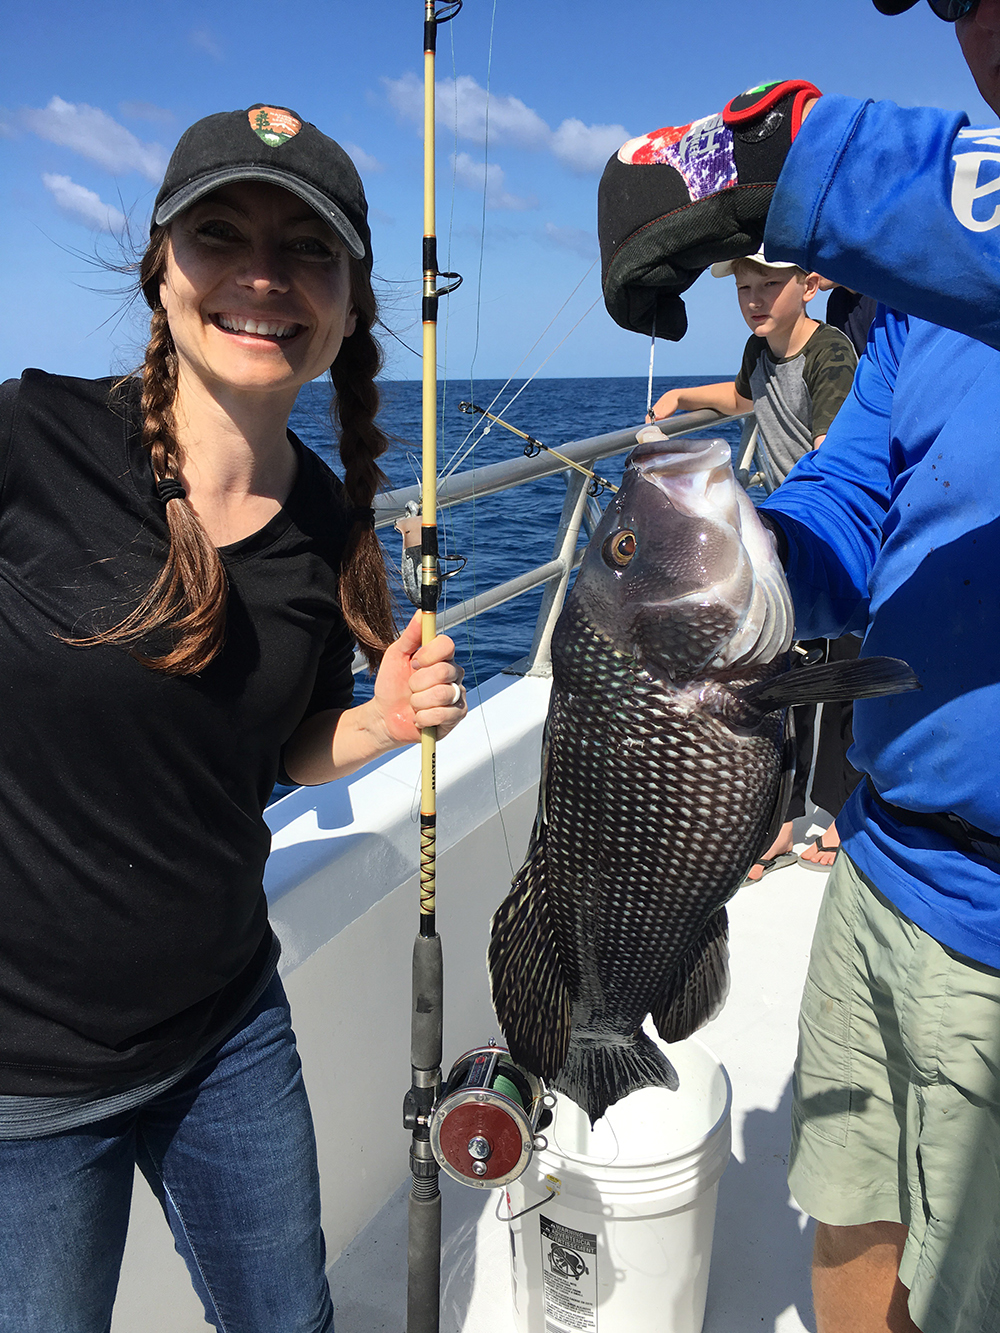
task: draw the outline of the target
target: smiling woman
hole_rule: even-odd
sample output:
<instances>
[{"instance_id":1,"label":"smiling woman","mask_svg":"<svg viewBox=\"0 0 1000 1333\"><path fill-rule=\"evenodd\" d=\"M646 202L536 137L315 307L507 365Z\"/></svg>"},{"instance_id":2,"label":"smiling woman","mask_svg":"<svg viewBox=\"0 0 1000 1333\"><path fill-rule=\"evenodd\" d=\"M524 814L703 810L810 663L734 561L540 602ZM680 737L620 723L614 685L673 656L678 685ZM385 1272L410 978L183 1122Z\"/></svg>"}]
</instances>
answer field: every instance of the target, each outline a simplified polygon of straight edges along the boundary
<instances>
[{"instance_id":1,"label":"smiling woman","mask_svg":"<svg viewBox=\"0 0 1000 1333\"><path fill-rule=\"evenodd\" d=\"M192 380L212 385L215 392L264 390L272 396L275 414L287 413L301 385L327 370L335 361L344 338L354 333L356 323L346 249L335 232L287 189L261 182L240 182L218 190L189 208L170 230L159 294L179 358L179 391L182 397L193 390Z\"/></svg>"},{"instance_id":2,"label":"smiling woman","mask_svg":"<svg viewBox=\"0 0 1000 1333\"><path fill-rule=\"evenodd\" d=\"M142 374L116 382L75 380L31 370L1 389L0 668L10 713L0 739L6 815L0 823L0 871L10 915L0 943L0 1187L7 1223L0 1234L0 1328L104 1333L110 1323L136 1162L151 1181L215 1327L274 1328L320 1333L331 1328L312 1129L261 882L270 839L261 813L279 771L302 783L326 782L436 727L443 735L465 715L465 696L449 639L421 644L415 619L397 640L371 508L386 440L376 423L379 356L365 193L351 161L338 145L286 109L262 105L201 120L181 138L158 196L139 284L153 314ZM327 370L335 383L343 482L287 429L298 388ZM373 699L351 708L353 640L379 665Z\"/></svg>"}]
</instances>

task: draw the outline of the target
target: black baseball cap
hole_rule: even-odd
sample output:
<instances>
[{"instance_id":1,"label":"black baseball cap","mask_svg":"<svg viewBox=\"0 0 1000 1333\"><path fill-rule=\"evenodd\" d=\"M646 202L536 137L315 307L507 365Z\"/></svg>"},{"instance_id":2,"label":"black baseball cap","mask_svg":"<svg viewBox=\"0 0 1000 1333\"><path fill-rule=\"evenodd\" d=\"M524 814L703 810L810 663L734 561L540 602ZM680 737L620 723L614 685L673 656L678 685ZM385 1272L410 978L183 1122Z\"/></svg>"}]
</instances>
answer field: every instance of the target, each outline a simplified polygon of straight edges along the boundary
<instances>
[{"instance_id":1,"label":"black baseball cap","mask_svg":"<svg viewBox=\"0 0 1000 1333\"><path fill-rule=\"evenodd\" d=\"M350 157L337 143L287 108L258 103L246 110L217 113L204 118L185 131L172 154L153 209L153 225L166 225L198 200L221 186L237 181L257 180L279 185L302 199L342 238L350 254L372 267L371 237L367 219L367 204L361 179Z\"/></svg>"},{"instance_id":2,"label":"black baseball cap","mask_svg":"<svg viewBox=\"0 0 1000 1333\"><path fill-rule=\"evenodd\" d=\"M887 15L894 15L902 13L913 7L920 0L872 0L876 8L880 12Z\"/></svg>"}]
</instances>

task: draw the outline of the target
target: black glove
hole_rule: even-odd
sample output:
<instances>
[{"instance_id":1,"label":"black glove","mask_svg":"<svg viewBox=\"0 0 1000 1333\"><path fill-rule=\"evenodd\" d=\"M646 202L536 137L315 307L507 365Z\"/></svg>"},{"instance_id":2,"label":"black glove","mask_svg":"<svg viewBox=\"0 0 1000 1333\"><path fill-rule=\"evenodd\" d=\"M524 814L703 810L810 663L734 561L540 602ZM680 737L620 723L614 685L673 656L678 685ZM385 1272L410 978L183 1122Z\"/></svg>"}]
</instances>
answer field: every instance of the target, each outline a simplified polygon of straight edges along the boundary
<instances>
[{"instance_id":1,"label":"black glove","mask_svg":"<svg viewBox=\"0 0 1000 1333\"><path fill-rule=\"evenodd\" d=\"M822 95L811 83L797 80L764 84L735 97L722 112L684 126L663 128L626 143L606 166L599 189L598 222L605 303L613 319L624 328L650 335L655 320L655 336L677 341L687 332L686 312L680 296L712 262L755 254L762 246L768 208L784 159L799 129L805 103Z\"/></svg>"}]
</instances>

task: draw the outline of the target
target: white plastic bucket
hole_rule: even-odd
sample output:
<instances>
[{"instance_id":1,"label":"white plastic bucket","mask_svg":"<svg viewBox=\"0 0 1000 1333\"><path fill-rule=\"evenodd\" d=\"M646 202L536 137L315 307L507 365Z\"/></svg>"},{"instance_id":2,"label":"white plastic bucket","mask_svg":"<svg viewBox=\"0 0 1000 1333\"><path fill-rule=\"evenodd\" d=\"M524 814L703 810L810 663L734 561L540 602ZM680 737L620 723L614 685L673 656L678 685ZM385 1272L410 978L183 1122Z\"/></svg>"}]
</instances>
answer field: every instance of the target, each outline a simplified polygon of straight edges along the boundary
<instances>
[{"instance_id":1,"label":"white plastic bucket","mask_svg":"<svg viewBox=\"0 0 1000 1333\"><path fill-rule=\"evenodd\" d=\"M524 1175L508 1188L515 1321L520 1333L698 1333L704 1320L718 1184L731 1152L731 1088L725 1069L704 1045L694 1038L663 1048L679 1073L679 1091L654 1088L640 1090L613 1106L591 1131L586 1113L560 1094L546 1149L535 1153Z\"/></svg>"}]
</instances>

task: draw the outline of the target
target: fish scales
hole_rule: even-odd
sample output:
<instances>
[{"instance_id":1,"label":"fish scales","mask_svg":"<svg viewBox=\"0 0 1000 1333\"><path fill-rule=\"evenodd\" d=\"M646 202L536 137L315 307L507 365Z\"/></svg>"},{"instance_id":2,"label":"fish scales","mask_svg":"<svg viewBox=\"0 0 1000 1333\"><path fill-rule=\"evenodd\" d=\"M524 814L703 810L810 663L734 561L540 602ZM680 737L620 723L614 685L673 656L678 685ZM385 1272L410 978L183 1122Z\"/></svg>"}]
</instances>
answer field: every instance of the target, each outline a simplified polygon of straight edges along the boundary
<instances>
[{"instance_id":1,"label":"fish scales","mask_svg":"<svg viewBox=\"0 0 1000 1333\"><path fill-rule=\"evenodd\" d=\"M546 889L562 959L573 959L574 1027L580 1034L603 1025L633 1033L662 994L673 968L741 881L770 820L777 792L783 729L781 716L769 715L760 731L740 736L719 719L689 706L681 690L652 676L625 657L598 647L589 628L570 609L553 641L553 693L550 708L546 786ZM594 672L600 663L605 678L595 700L574 688L577 671ZM732 848L747 849L734 861Z\"/></svg>"},{"instance_id":2,"label":"fish scales","mask_svg":"<svg viewBox=\"0 0 1000 1333\"><path fill-rule=\"evenodd\" d=\"M686 1038L719 1009L728 987L726 903L781 822L789 775L788 704L870 696L920 687L906 664L878 657L790 672L791 600L772 540L735 479L725 441L665 440L656 430L631 456L620 488L596 530L552 636L553 686L544 738L538 812L526 859L494 918L489 958L494 1005L514 1059L578 1102L595 1121L614 1101L643 1086L677 1087L677 1073L641 1027L648 1013L666 1042Z\"/></svg>"}]
</instances>

